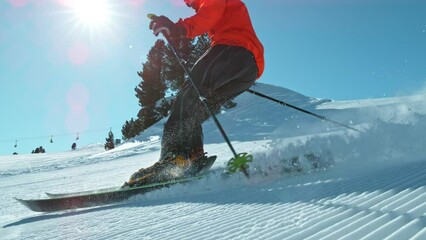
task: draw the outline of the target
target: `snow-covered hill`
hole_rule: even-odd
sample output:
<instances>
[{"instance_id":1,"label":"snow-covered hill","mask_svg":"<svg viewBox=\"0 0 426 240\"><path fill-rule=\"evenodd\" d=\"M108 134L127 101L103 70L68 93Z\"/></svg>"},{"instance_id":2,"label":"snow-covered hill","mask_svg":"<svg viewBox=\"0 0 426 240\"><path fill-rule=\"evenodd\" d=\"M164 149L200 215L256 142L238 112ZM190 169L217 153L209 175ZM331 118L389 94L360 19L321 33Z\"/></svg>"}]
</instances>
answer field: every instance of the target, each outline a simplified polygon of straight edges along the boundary
<instances>
[{"instance_id":1,"label":"snow-covered hill","mask_svg":"<svg viewBox=\"0 0 426 240\"><path fill-rule=\"evenodd\" d=\"M253 89L276 98L362 130L362 132L351 131L285 107L265 99L246 93L236 99L237 107L225 110L218 116L238 152L251 152L255 159L251 167L253 175L249 181L239 174L224 178L218 173L194 183L175 186L135 197L116 205L47 214L34 213L17 203L12 197L29 198L45 197L44 192L69 192L121 185L137 169L151 165L158 159L163 121L154 126L133 141L124 144L113 150L105 152L101 145L92 145L70 152L35 155L1 156L0 161L0 239L426 239L426 158L424 153L426 148L426 93L408 97L338 102L307 97L283 88L258 83ZM213 122L209 121L204 124L206 151L219 157L212 169L222 169L232 155ZM287 160L299 156L301 172L285 172ZM313 169L309 161L308 154L318 156L329 164Z\"/></svg>"}]
</instances>

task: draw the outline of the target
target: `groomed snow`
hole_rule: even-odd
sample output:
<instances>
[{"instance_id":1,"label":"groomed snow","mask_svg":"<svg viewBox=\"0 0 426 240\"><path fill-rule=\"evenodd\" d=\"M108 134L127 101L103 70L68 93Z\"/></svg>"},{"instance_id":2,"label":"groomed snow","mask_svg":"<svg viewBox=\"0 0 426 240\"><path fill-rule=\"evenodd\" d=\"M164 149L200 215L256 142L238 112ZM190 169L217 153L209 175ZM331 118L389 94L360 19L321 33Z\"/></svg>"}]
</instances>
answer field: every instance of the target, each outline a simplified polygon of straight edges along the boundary
<instances>
[{"instance_id":1,"label":"groomed snow","mask_svg":"<svg viewBox=\"0 0 426 240\"><path fill-rule=\"evenodd\" d=\"M339 127L250 94L245 93L236 99L237 107L233 109L226 109L218 116L238 152L251 152L255 159L251 166L252 176L248 181L241 173L224 178L219 172L197 182L179 185L135 197L115 205L45 214L31 212L12 198L45 198L44 192L70 192L122 185L135 170L153 164L159 157L162 125L164 120L151 128L132 141L124 144L111 151L105 152L99 143L68 152L32 155L0 156L0 239L399 239L426 239L426 109L426 94L419 93L414 96L384 99L367 99L341 102L310 98L283 88L264 84L259 84L252 89L357 128L363 132L356 132ZM219 157L212 169L220 172L232 155L212 121L204 124L206 152ZM329 166L313 170L304 157L309 152L334 162ZM281 171L282 161L299 155L302 171L287 173Z\"/></svg>"}]
</instances>

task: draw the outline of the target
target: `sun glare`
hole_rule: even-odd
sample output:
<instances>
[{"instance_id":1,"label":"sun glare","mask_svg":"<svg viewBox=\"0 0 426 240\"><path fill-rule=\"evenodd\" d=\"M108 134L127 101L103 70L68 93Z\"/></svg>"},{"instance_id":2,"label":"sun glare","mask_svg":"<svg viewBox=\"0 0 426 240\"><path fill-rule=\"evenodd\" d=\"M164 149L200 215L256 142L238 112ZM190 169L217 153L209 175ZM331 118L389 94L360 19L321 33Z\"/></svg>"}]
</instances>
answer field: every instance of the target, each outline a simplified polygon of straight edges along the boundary
<instances>
[{"instance_id":1,"label":"sun glare","mask_svg":"<svg viewBox=\"0 0 426 240\"><path fill-rule=\"evenodd\" d=\"M73 3L73 10L77 18L80 23L91 28L103 27L102 26L107 24L111 17L111 10L107 0L74 0Z\"/></svg>"}]
</instances>

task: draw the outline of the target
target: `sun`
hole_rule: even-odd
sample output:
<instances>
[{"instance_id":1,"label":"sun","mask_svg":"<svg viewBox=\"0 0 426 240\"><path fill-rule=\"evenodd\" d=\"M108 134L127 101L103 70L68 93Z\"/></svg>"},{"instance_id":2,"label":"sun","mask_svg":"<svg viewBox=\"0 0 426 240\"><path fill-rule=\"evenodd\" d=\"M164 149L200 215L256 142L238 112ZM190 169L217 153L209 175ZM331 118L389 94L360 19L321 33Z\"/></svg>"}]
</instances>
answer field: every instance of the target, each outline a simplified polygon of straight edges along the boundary
<instances>
[{"instance_id":1,"label":"sun","mask_svg":"<svg viewBox=\"0 0 426 240\"><path fill-rule=\"evenodd\" d=\"M92 29L102 27L108 24L111 18L112 14L111 6L107 0L74 0L72 4L72 9L78 22L83 25Z\"/></svg>"},{"instance_id":2,"label":"sun","mask_svg":"<svg viewBox=\"0 0 426 240\"><path fill-rule=\"evenodd\" d=\"M70 15L69 21L72 25L69 31L73 33L80 32L78 33L86 35L94 42L100 39L98 37L104 37L108 34L114 35L113 33L119 28L118 19L123 15L117 12L117 2L110 0L56 0L68 9L63 13Z\"/></svg>"}]
</instances>

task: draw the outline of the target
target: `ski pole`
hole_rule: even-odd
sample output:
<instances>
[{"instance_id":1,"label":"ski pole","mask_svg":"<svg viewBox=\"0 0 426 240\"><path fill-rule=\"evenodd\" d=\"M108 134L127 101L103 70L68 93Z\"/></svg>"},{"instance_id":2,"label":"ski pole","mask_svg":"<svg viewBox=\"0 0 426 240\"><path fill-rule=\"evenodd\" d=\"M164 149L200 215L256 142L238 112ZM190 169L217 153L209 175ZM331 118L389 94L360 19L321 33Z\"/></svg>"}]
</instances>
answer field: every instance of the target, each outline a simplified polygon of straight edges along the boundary
<instances>
[{"instance_id":1,"label":"ski pole","mask_svg":"<svg viewBox=\"0 0 426 240\"><path fill-rule=\"evenodd\" d=\"M269 100L273 101L282 105L285 106L289 107L307 114L311 115L320 119L324 121L327 121L346 128L356 131L361 132L360 130L344 124L342 123L337 122L333 120L329 119L324 116L322 116L295 106L282 101L271 97L256 91L250 89L246 90L246 91L257 96L262 97Z\"/></svg>"},{"instance_id":2,"label":"ski pole","mask_svg":"<svg viewBox=\"0 0 426 240\"><path fill-rule=\"evenodd\" d=\"M249 174L248 174L246 162L248 161L243 158L247 158L247 154L241 153L243 154L237 154L226 133L216 116L209 105L207 99L203 97L201 93L195 84L186 65L185 66L186 62L183 58L178 52L168 35L163 32L161 32L164 37L167 41L171 49L175 56L188 78L198 96L200 100L203 104L207 111L213 119L215 123L227 144L234 156L233 161L237 163L242 163L238 168L243 172L246 178L249 178ZM153 19L157 15L153 14L148 14L148 19Z\"/></svg>"}]
</instances>

